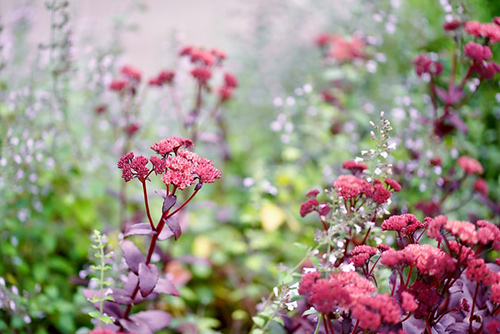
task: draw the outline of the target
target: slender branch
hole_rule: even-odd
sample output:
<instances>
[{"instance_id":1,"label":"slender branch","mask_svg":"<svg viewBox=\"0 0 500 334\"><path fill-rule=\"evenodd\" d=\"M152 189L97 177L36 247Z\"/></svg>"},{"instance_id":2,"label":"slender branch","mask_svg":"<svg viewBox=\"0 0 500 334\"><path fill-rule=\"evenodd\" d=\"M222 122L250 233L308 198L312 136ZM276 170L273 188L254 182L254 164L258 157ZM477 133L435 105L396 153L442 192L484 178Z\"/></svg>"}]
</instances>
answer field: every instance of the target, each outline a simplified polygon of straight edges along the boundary
<instances>
[{"instance_id":1,"label":"slender branch","mask_svg":"<svg viewBox=\"0 0 500 334\"><path fill-rule=\"evenodd\" d=\"M352 334L356 334L355 333L358 327L360 321L358 318L353 329Z\"/></svg>"},{"instance_id":2,"label":"slender branch","mask_svg":"<svg viewBox=\"0 0 500 334\"><path fill-rule=\"evenodd\" d=\"M149 222L152 230L153 230L154 232L155 228L150 212L150 208L149 207L147 191L146 180L140 180L142 184L143 189L143 193L146 211Z\"/></svg>"},{"instance_id":3,"label":"slender branch","mask_svg":"<svg viewBox=\"0 0 500 334\"><path fill-rule=\"evenodd\" d=\"M322 314L323 322L324 327L325 331L326 334L330 334L329 331L327 323L327 320L324 314Z\"/></svg>"},{"instance_id":4,"label":"slender branch","mask_svg":"<svg viewBox=\"0 0 500 334\"><path fill-rule=\"evenodd\" d=\"M474 310L476 302L478 292L479 288L479 283L480 282L476 283L476 287L473 299L473 303L471 308L469 326L469 333L473 333L472 326L474 315Z\"/></svg>"},{"instance_id":5,"label":"slender branch","mask_svg":"<svg viewBox=\"0 0 500 334\"><path fill-rule=\"evenodd\" d=\"M181 206L171 213L169 213L170 209L163 213L158 223L156 230L157 234L152 236L145 263L147 265L149 265L155 248L158 237L162 230L165 224L165 221L179 211L186 205L187 205L200 189L196 189L193 193ZM131 299L134 300L139 290L139 283L138 281L131 296ZM125 311L123 318L127 318L130 312L132 304L130 304ZM174 191L175 193L175 188Z\"/></svg>"}]
</instances>

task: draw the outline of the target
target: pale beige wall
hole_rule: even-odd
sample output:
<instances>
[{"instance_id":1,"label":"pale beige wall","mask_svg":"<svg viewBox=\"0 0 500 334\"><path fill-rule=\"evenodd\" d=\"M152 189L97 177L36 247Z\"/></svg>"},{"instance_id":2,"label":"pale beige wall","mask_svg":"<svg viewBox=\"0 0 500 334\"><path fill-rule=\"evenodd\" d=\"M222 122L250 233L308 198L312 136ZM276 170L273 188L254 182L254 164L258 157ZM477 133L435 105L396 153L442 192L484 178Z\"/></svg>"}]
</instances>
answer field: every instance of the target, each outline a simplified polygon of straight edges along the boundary
<instances>
[{"instance_id":1,"label":"pale beige wall","mask_svg":"<svg viewBox=\"0 0 500 334\"><path fill-rule=\"evenodd\" d=\"M179 32L181 39L188 44L225 49L230 47L230 40L235 33L244 29L241 15L236 14L244 5L242 1L216 0L143 0L139 1L129 0L70 0L73 28L76 32L89 31L99 39L99 33L109 34L113 17L125 12L131 3L138 2L145 4L147 8L144 12L135 11L131 18L131 22L136 22L139 31L125 34L123 41L125 48L124 54L130 64L141 64L140 67L147 72L154 71L162 61L163 56L175 31ZM0 0L0 13L3 21L13 19L20 8L28 8L34 25L30 40L35 45L40 42L48 40L50 31L50 15L44 5L47 0Z\"/></svg>"}]
</instances>

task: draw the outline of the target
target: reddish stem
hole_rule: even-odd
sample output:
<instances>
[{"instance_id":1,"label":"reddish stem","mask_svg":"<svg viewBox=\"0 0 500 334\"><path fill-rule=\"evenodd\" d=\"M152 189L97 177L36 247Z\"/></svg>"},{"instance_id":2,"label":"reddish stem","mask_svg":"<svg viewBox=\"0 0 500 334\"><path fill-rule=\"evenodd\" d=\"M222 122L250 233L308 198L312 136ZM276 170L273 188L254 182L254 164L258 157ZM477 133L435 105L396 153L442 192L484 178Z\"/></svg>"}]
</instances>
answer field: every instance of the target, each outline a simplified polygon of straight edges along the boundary
<instances>
[{"instance_id":1,"label":"reddish stem","mask_svg":"<svg viewBox=\"0 0 500 334\"><path fill-rule=\"evenodd\" d=\"M149 222L152 230L154 231L155 229L155 227L151 217L149 205L148 200L147 189L146 184L146 180L140 180L141 184L142 182L143 189L143 193L146 211Z\"/></svg>"},{"instance_id":2,"label":"reddish stem","mask_svg":"<svg viewBox=\"0 0 500 334\"><path fill-rule=\"evenodd\" d=\"M356 334L355 333L358 327L359 323L359 318L356 322L352 332L352 334Z\"/></svg>"},{"instance_id":3,"label":"reddish stem","mask_svg":"<svg viewBox=\"0 0 500 334\"><path fill-rule=\"evenodd\" d=\"M471 75L473 71L473 65L471 65L468 70L466 74L462 80L459 86L461 90L462 89L463 89L467 80L468 80Z\"/></svg>"},{"instance_id":4,"label":"reddish stem","mask_svg":"<svg viewBox=\"0 0 500 334\"><path fill-rule=\"evenodd\" d=\"M323 320L323 324L325 331L326 334L330 334L329 331L326 318L324 314L322 316Z\"/></svg>"},{"instance_id":5,"label":"reddish stem","mask_svg":"<svg viewBox=\"0 0 500 334\"><path fill-rule=\"evenodd\" d=\"M427 329L429 333L430 334L432 334L431 327L427 318L426 319L426 323Z\"/></svg>"},{"instance_id":6,"label":"reddish stem","mask_svg":"<svg viewBox=\"0 0 500 334\"><path fill-rule=\"evenodd\" d=\"M371 227L370 227L367 232L363 240L357 245L361 245L365 244L366 241L371 231Z\"/></svg>"},{"instance_id":7,"label":"reddish stem","mask_svg":"<svg viewBox=\"0 0 500 334\"><path fill-rule=\"evenodd\" d=\"M157 234L152 236L145 263L147 265L149 265L156 245L157 240L165 224L166 220L182 209L187 203L189 203L199 190L200 189L196 189L193 193L181 206L171 213L170 214L168 209L162 216L158 222L156 230ZM134 300L139 290L139 281L135 287L133 292L130 299ZM130 312L132 304L130 304L125 311L123 318L127 318Z\"/></svg>"},{"instance_id":8,"label":"reddish stem","mask_svg":"<svg viewBox=\"0 0 500 334\"><path fill-rule=\"evenodd\" d=\"M411 276L413 269L413 267L410 267L407 279L405 285L405 287L409 287L408 286Z\"/></svg>"},{"instance_id":9,"label":"reddish stem","mask_svg":"<svg viewBox=\"0 0 500 334\"><path fill-rule=\"evenodd\" d=\"M476 302L478 292L479 288L479 283L477 283L473 299L473 303L471 309L469 327L469 333L473 333L472 326L474 315L474 310Z\"/></svg>"}]
</instances>

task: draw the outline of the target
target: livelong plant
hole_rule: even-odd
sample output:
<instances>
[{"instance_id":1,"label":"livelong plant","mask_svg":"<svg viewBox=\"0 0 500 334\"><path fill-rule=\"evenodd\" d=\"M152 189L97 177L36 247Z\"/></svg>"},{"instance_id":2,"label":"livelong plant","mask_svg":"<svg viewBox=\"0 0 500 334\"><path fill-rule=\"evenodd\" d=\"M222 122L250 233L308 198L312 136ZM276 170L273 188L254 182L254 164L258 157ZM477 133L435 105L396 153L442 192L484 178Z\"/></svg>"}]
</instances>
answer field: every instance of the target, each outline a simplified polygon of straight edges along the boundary
<instances>
[{"instance_id":1,"label":"livelong plant","mask_svg":"<svg viewBox=\"0 0 500 334\"><path fill-rule=\"evenodd\" d=\"M193 140L170 137L155 143L150 148L160 156L153 156L149 159L141 155L136 156L130 152L121 157L118 163L118 168L122 170L122 177L126 183L135 178L141 183L148 222L131 225L124 234L125 238L135 235L149 236L151 238L146 258L131 240L123 240L121 246L124 258L130 270L129 274L123 284L123 289L113 288L106 290L103 294L111 296L113 300L100 301L97 305L105 315L112 318L114 324L105 327L111 330L124 330L137 333L152 333L165 327L170 323L171 317L168 313L161 310L149 310L130 315L133 306L141 302L147 298L151 298L160 294L178 295L177 290L168 277L160 277L158 267L151 263L157 242L173 237L177 240L182 232L176 216L194 197L205 183L212 183L221 177L220 171L215 168L211 160L200 157L194 153L180 148L189 148L193 146ZM153 173L160 175L166 187L163 196L164 200L160 217L156 225L153 220L148 199L147 182ZM184 202L176 207L177 199L176 193L187 190L190 186L194 186L191 194ZM103 295L102 290L87 290L82 291L89 300ZM151 163L151 168L147 167L147 163Z\"/></svg>"},{"instance_id":2,"label":"livelong plant","mask_svg":"<svg viewBox=\"0 0 500 334\"><path fill-rule=\"evenodd\" d=\"M386 177L390 172L391 165L383 162L389 154L388 133L391 129L389 122L381 117L371 136L378 141L375 149L362 152L365 157L346 162L343 167L351 171L352 175L341 175L333 185L333 191L327 191L330 202L318 202L319 191L315 189L306 194L310 198L301 205L301 216L317 212L322 228L315 235L316 247L307 253L316 255L303 269L299 285L290 281L275 291L277 299L274 307L266 305L259 316L254 319L258 328L253 333L264 332L274 322L280 323L288 330L321 331L326 334L371 332L394 333L497 333L500 310L500 259L496 258L496 263L487 264L483 257L493 250L500 251L500 230L495 224L483 220L473 223L448 219L444 216L430 217L421 222L413 214L392 215L382 221L382 217L388 215L387 207L392 191L401 191L399 183ZM483 167L471 157L459 163L468 173L480 171ZM276 305L298 310L299 317L285 317L285 312L276 312Z\"/></svg>"}]
</instances>

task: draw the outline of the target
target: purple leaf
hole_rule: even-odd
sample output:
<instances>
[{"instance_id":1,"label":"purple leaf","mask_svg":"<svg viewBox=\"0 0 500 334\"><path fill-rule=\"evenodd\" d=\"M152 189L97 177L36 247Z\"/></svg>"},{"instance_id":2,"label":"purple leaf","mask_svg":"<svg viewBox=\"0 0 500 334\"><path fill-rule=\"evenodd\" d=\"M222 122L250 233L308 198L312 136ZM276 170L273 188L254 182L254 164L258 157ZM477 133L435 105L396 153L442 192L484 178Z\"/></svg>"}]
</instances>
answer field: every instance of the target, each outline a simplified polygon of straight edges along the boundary
<instances>
[{"instance_id":1,"label":"purple leaf","mask_svg":"<svg viewBox=\"0 0 500 334\"><path fill-rule=\"evenodd\" d=\"M154 290L155 293L171 295L175 296L179 296L179 292L171 281L167 279L160 278L157 282L156 286Z\"/></svg>"},{"instance_id":2,"label":"purple leaf","mask_svg":"<svg viewBox=\"0 0 500 334\"><path fill-rule=\"evenodd\" d=\"M135 224L130 226L126 231L124 234L124 238L132 235L153 235L157 233L151 229L151 225L148 223L138 223L140 224Z\"/></svg>"},{"instance_id":3,"label":"purple leaf","mask_svg":"<svg viewBox=\"0 0 500 334\"><path fill-rule=\"evenodd\" d=\"M174 236L175 240L177 240L180 236L182 233L181 227L180 227L178 219L176 217L172 217L166 220L166 224L172 232Z\"/></svg>"},{"instance_id":4,"label":"purple leaf","mask_svg":"<svg viewBox=\"0 0 500 334\"><path fill-rule=\"evenodd\" d=\"M170 314L166 312L158 310L152 310L140 312L130 316L130 319L135 320L141 321L147 324L151 331L154 332L158 331L168 326L171 322L172 318Z\"/></svg>"},{"instance_id":5,"label":"purple leaf","mask_svg":"<svg viewBox=\"0 0 500 334\"><path fill-rule=\"evenodd\" d=\"M463 133L466 134L467 134L468 130L468 128L464 121L459 117L457 113L448 113L446 116L446 117L450 123Z\"/></svg>"},{"instance_id":6,"label":"purple leaf","mask_svg":"<svg viewBox=\"0 0 500 334\"><path fill-rule=\"evenodd\" d=\"M446 105L450 106L454 104L460 100L464 95L464 94L463 90L458 87L452 87L451 91L438 87L436 87L436 92L441 101Z\"/></svg>"},{"instance_id":7,"label":"purple leaf","mask_svg":"<svg viewBox=\"0 0 500 334\"><path fill-rule=\"evenodd\" d=\"M90 300L95 297L101 297L101 290L83 289L82 292L85 297L89 300ZM105 292L103 290L102 295L103 296L105 296Z\"/></svg>"},{"instance_id":8,"label":"purple leaf","mask_svg":"<svg viewBox=\"0 0 500 334\"><path fill-rule=\"evenodd\" d=\"M158 234L158 239L159 241L163 241L168 239L175 235L173 233L170 229L163 228L159 235Z\"/></svg>"},{"instance_id":9,"label":"purple leaf","mask_svg":"<svg viewBox=\"0 0 500 334\"><path fill-rule=\"evenodd\" d=\"M445 332L443 333L458 334L467 333L469 330L469 324L467 323L461 322L457 322L447 327ZM472 328L477 329L477 325L475 326L474 327L475 323Z\"/></svg>"},{"instance_id":10,"label":"purple leaf","mask_svg":"<svg viewBox=\"0 0 500 334\"><path fill-rule=\"evenodd\" d=\"M138 274L139 268L139 264L145 262L145 258L144 257L137 247L130 241L126 240L125 240L121 243L121 247L123 252L123 256L126 262L130 269L133 273Z\"/></svg>"},{"instance_id":11,"label":"purple leaf","mask_svg":"<svg viewBox=\"0 0 500 334\"><path fill-rule=\"evenodd\" d=\"M117 303L106 301L103 304L103 312L109 316L113 317L117 319L121 318L124 314L124 311ZM97 305L97 308L99 308L99 305Z\"/></svg>"},{"instance_id":12,"label":"purple leaf","mask_svg":"<svg viewBox=\"0 0 500 334\"><path fill-rule=\"evenodd\" d=\"M116 288L113 288L112 291L111 295L114 299L116 303L123 305L129 305L133 303L131 296L126 290Z\"/></svg>"},{"instance_id":13,"label":"purple leaf","mask_svg":"<svg viewBox=\"0 0 500 334\"><path fill-rule=\"evenodd\" d=\"M137 285L138 281L138 276L131 272L129 272L127 279L127 280L124 285L124 290L126 290L131 295Z\"/></svg>"},{"instance_id":14,"label":"purple leaf","mask_svg":"<svg viewBox=\"0 0 500 334\"><path fill-rule=\"evenodd\" d=\"M140 319L137 318L132 320L132 317L130 317L130 320L124 319L120 319L119 322L126 330L132 333L149 334L153 334L153 332L145 322Z\"/></svg>"},{"instance_id":15,"label":"purple leaf","mask_svg":"<svg viewBox=\"0 0 500 334\"><path fill-rule=\"evenodd\" d=\"M139 263L139 288L142 296L145 297L149 295L153 290L158 280L158 268L154 265L151 264L147 265L144 263Z\"/></svg>"},{"instance_id":16,"label":"purple leaf","mask_svg":"<svg viewBox=\"0 0 500 334\"><path fill-rule=\"evenodd\" d=\"M162 209L163 213L167 212L169 210L175 205L177 197L174 195L170 195L166 197L163 203L163 205Z\"/></svg>"}]
</instances>

